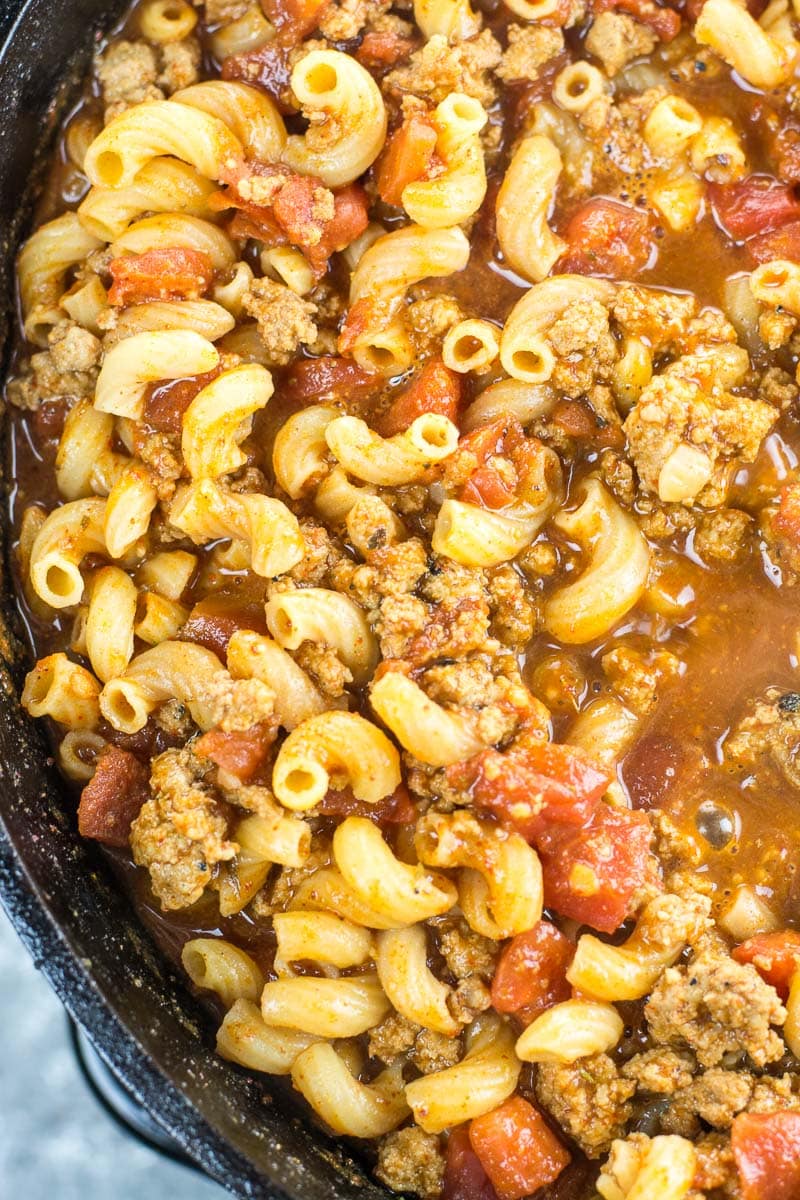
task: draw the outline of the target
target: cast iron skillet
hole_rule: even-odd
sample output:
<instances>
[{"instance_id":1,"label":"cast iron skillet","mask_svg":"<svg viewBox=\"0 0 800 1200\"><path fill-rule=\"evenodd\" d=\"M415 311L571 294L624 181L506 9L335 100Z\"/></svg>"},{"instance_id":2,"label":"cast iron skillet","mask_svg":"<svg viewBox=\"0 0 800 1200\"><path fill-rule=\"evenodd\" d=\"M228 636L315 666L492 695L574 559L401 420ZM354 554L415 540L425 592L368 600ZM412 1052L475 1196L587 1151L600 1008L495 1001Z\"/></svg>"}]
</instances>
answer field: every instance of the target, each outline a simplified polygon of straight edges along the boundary
<instances>
[{"instance_id":1,"label":"cast iron skillet","mask_svg":"<svg viewBox=\"0 0 800 1200\"><path fill-rule=\"evenodd\" d=\"M262 1087L214 1055L211 1023L139 923L98 853L78 837L73 803L65 795L42 736L18 706L18 691L26 666L5 559L0 559L0 897L23 941L74 1018L87 1030L98 1050L130 1092L209 1174L238 1196L280 1200L376 1200L388 1196L341 1147L296 1116L286 1095L266 1096ZM7 362L13 256L26 224L36 185L36 167L89 60L96 31L114 21L122 0L0 0L0 339Z\"/></svg>"}]
</instances>

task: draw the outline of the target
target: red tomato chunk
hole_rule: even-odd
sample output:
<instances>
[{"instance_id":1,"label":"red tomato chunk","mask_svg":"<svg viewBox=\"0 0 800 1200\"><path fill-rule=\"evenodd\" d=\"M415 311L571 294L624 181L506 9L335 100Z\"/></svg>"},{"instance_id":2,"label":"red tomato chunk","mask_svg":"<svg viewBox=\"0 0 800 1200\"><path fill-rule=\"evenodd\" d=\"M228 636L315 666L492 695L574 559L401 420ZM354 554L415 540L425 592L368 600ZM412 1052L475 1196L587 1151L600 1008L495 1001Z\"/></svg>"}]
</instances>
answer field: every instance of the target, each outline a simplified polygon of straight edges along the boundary
<instances>
[{"instance_id":1,"label":"red tomato chunk","mask_svg":"<svg viewBox=\"0 0 800 1200\"><path fill-rule=\"evenodd\" d=\"M636 274L647 265L653 250L649 214L613 200L601 198L591 200L577 211L570 220L564 235L569 247L558 264L558 272L608 276L624 280Z\"/></svg>"},{"instance_id":2,"label":"red tomato chunk","mask_svg":"<svg viewBox=\"0 0 800 1200\"><path fill-rule=\"evenodd\" d=\"M731 954L738 963L750 963L754 965L766 982L775 988L784 1001L788 995L792 978L800 965L800 933L794 930L785 930L771 933L757 934L736 947Z\"/></svg>"},{"instance_id":3,"label":"red tomato chunk","mask_svg":"<svg viewBox=\"0 0 800 1200\"><path fill-rule=\"evenodd\" d=\"M268 756L275 734L275 727L266 721L252 726L249 730L226 732L216 729L212 729L201 736L194 745L194 751L197 756L207 759L244 782L249 781Z\"/></svg>"},{"instance_id":4,"label":"red tomato chunk","mask_svg":"<svg viewBox=\"0 0 800 1200\"><path fill-rule=\"evenodd\" d=\"M543 866L545 903L560 914L605 932L614 932L629 915L632 899L648 878L651 828L646 814L600 804L588 825L579 829L559 825L549 828L536 839Z\"/></svg>"},{"instance_id":5,"label":"red tomato chunk","mask_svg":"<svg viewBox=\"0 0 800 1200\"><path fill-rule=\"evenodd\" d=\"M470 786L476 806L488 809L528 840L533 840L554 822L571 826L583 826L590 818L608 785L610 776L595 764L588 754L578 748L554 743L542 742L500 753L489 748L464 764L458 764L448 772L454 780Z\"/></svg>"},{"instance_id":6,"label":"red tomato chunk","mask_svg":"<svg viewBox=\"0 0 800 1200\"><path fill-rule=\"evenodd\" d=\"M162 300L197 299L205 293L213 280L213 267L210 257L202 251L180 247L151 250L139 255L132 255L113 259L109 266L113 281L108 297L111 305L124 306L145 301Z\"/></svg>"},{"instance_id":7,"label":"red tomato chunk","mask_svg":"<svg viewBox=\"0 0 800 1200\"><path fill-rule=\"evenodd\" d=\"M131 825L149 794L149 769L130 752L111 746L98 760L94 776L83 789L78 808L78 822L81 835L117 847L127 847Z\"/></svg>"},{"instance_id":8,"label":"red tomato chunk","mask_svg":"<svg viewBox=\"0 0 800 1200\"><path fill-rule=\"evenodd\" d=\"M442 1200L498 1200L497 1194L470 1143L468 1127L464 1125L453 1130L448 1139Z\"/></svg>"},{"instance_id":9,"label":"red tomato chunk","mask_svg":"<svg viewBox=\"0 0 800 1200\"><path fill-rule=\"evenodd\" d=\"M738 1115L733 1122L731 1137L733 1152L740 1180L742 1200L796 1200L800 1195L800 1112L783 1111L771 1113L746 1113Z\"/></svg>"},{"instance_id":10,"label":"red tomato chunk","mask_svg":"<svg viewBox=\"0 0 800 1200\"><path fill-rule=\"evenodd\" d=\"M503 951L496 968L491 989L492 1006L500 1013L517 1013L527 1025L542 1011L570 997L571 989L565 975L575 951L575 945L549 921L542 920L532 929L513 938Z\"/></svg>"},{"instance_id":11,"label":"red tomato chunk","mask_svg":"<svg viewBox=\"0 0 800 1200\"><path fill-rule=\"evenodd\" d=\"M571 1156L534 1107L521 1097L515 1096L493 1111L472 1121L469 1130L470 1141L500 1200L520 1200L555 1180L571 1160Z\"/></svg>"},{"instance_id":12,"label":"red tomato chunk","mask_svg":"<svg viewBox=\"0 0 800 1200\"><path fill-rule=\"evenodd\" d=\"M754 175L732 184L708 184L708 195L717 221L734 241L744 241L754 236L768 233L791 221L800 218L800 203L795 196L793 188L766 175Z\"/></svg>"},{"instance_id":13,"label":"red tomato chunk","mask_svg":"<svg viewBox=\"0 0 800 1200\"><path fill-rule=\"evenodd\" d=\"M377 423L376 427L383 436L388 437L404 432L420 415L431 413L447 417L454 422L457 418L461 395L461 378L440 360L433 360L424 366L422 370L403 393L396 398L389 409Z\"/></svg>"}]
</instances>

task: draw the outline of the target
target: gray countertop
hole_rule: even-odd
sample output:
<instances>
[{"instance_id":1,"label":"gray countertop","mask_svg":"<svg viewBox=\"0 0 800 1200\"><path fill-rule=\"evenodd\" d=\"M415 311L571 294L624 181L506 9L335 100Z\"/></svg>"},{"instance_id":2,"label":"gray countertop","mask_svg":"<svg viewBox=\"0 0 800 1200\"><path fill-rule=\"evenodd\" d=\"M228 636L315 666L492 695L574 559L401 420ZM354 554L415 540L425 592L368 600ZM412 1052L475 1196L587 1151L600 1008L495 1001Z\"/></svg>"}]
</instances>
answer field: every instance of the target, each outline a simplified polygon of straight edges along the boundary
<instances>
[{"instance_id":1,"label":"gray countertop","mask_svg":"<svg viewBox=\"0 0 800 1200\"><path fill-rule=\"evenodd\" d=\"M64 1011L44 978L37 971L0 908L0 1190L3 1196L23 1196L28 1200L139 1200L145 1195L152 1200L225 1200L226 1191L197 1173L158 1154L125 1133L98 1103L81 1074L73 1052Z\"/></svg>"}]
</instances>

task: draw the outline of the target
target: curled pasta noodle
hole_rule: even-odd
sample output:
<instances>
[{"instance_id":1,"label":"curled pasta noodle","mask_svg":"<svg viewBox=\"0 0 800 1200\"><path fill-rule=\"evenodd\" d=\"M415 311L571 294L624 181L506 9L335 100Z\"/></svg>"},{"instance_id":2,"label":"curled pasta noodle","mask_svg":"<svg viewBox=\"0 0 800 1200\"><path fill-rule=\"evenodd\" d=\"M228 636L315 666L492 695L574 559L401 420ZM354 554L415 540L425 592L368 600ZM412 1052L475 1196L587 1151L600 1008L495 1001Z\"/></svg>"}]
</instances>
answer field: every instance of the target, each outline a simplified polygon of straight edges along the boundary
<instances>
[{"instance_id":1,"label":"curled pasta noodle","mask_svg":"<svg viewBox=\"0 0 800 1200\"><path fill-rule=\"evenodd\" d=\"M213 286L212 293L215 301L221 306L236 320L240 319L244 312L244 297L250 289L254 277L252 269L247 262L239 261L226 273L224 279ZM266 356L266 349L260 339L256 326L254 340L259 342L259 356L244 355L239 356L251 361L257 361ZM233 338L241 337L243 329L247 331L247 326L241 326L232 334Z\"/></svg>"},{"instance_id":2,"label":"curled pasta noodle","mask_svg":"<svg viewBox=\"0 0 800 1200\"><path fill-rule=\"evenodd\" d=\"M106 353L97 381L94 404L98 411L136 420L141 418L147 383L209 372L218 365L219 354L211 342L193 331L177 329L136 334L117 343Z\"/></svg>"},{"instance_id":3,"label":"curled pasta noodle","mask_svg":"<svg viewBox=\"0 0 800 1200\"><path fill-rule=\"evenodd\" d=\"M612 1145L611 1155L597 1181L597 1190L604 1200L647 1200L657 1196L661 1200L683 1200L691 1191L697 1168L697 1156L695 1148L688 1139L674 1135L661 1135L648 1140L644 1148L629 1141L615 1140Z\"/></svg>"},{"instance_id":4,"label":"curled pasta noodle","mask_svg":"<svg viewBox=\"0 0 800 1200\"><path fill-rule=\"evenodd\" d=\"M559 514L554 521L562 531L586 547L589 558L587 567L574 582L556 591L545 604L545 625L549 632L563 642L579 644L591 641L607 632L636 604L646 585L650 562L649 547L635 520L621 509L597 479L589 478L584 483L584 500L574 512Z\"/></svg>"},{"instance_id":5,"label":"curled pasta noodle","mask_svg":"<svg viewBox=\"0 0 800 1200\"><path fill-rule=\"evenodd\" d=\"M339 410L329 405L313 405L294 414L282 425L275 438L272 460L276 479L283 490L293 499L298 499L329 470L329 454L325 434L328 425L340 416Z\"/></svg>"},{"instance_id":6,"label":"curled pasta noodle","mask_svg":"<svg viewBox=\"0 0 800 1200\"><path fill-rule=\"evenodd\" d=\"M728 117L709 116L704 120L702 129L692 140L690 152L690 160L693 171L699 176L704 175L715 182L724 183L740 178L747 171L747 159L742 141L732 121Z\"/></svg>"},{"instance_id":7,"label":"curled pasta noodle","mask_svg":"<svg viewBox=\"0 0 800 1200\"><path fill-rule=\"evenodd\" d=\"M609 945L591 934L584 934L579 938L575 955L567 973L567 979L576 990L586 997L609 1002L639 999L648 994L664 970L675 962L689 939L698 932L700 918L693 912L669 923L676 898L668 895L657 897L648 903L639 916L636 928L622 945ZM663 927L667 928L667 936L661 933Z\"/></svg>"},{"instance_id":8,"label":"curled pasta noodle","mask_svg":"<svg viewBox=\"0 0 800 1200\"><path fill-rule=\"evenodd\" d=\"M285 1029L266 1025L256 1004L250 1000L238 998L229 1009L217 1033L216 1050L222 1057L245 1067L273 1075L288 1075L297 1057L317 1040L314 1036L295 1030Z\"/></svg>"},{"instance_id":9,"label":"curled pasta noodle","mask_svg":"<svg viewBox=\"0 0 800 1200\"><path fill-rule=\"evenodd\" d=\"M183 301L158 301L138 304L122 311L117 318L113 333L116 339L133 336L140 333L175 330L189 330L213 343L232 330L236 319L220 304L207 300L187 300Z\"/></svg>"},{"instance_id":10,"label":"curled pasta noodle","mask_svg":"<svg viewBox=\"0 0 800 1200\"><path fill-rule=\"evenodd\" d=\"M533 287L518 301L507 318L501 339L500 355L501 363L509 376L527 383L536 384L547 383L556 363L546 335L548 329L569 305L579 300L593 300L606 305L612 301L615 293L614 285L602 279L577 275L559 275L547 279Z\"/></svg>"},{"instance_id":11,"label":"curled pasta noodle","mask_svg":"<svg viewBox=\"0 0 800 1200\"><path fill-rule=\"evenodd\" d=\"M277 952L281 959L287 963L304 960L331 965L338 968L345 968L363 965L372 955L372 937L369 931L334 914L316 911L296 911L276 913L272 920L277 942Z\"/></svg>"},{"instance_id":12,"label":"curled pasta noodle","mask_svg":"<svg viewBox=\"0 0 800 1200\"><path fill-rule=\"evenodd\" d=\"M515 151L497 196L496 207L496 225L498 242L508 264L525 278L535 282L543 280L566 249L566 243L551 231L547 222L548 214L562 168L561 154L548 136L537 134L523 140ZM503 359L505 370L514 377L525 378L515 375ZM512 312L509 323L520 306L521 301Z\"/></svg>"},{"instance_id":13,"label":"curled pasta noodle","mask_svg":"<svg viewBox=\"0 0 800 1200\"><path fill-rule=\"evenodd\" d=\"M425 38L442 37L452 44L471 38L481 30L481 17L473 11L468 0L414 0L414 21L421 30Z\"/></svg>"},{"instance_id":14,"label":"curled pasta noodle","mask_svg":"<svg viewBox=\"0 0 800 1200\"><path fill-rule=\"evenodd\" d=\"M246 952L224 939L200 937L191 939L185 943L181 955L182 964L193 983L198 987L216 992L228 1008L238 1000L257 1001L264 984L264 976L259 966Z\"/></svg>"},{"instance_id":15,"label":"curled pasta noodle","mask_svg":"<svg viewBox=\"0 0 800 1200\"><path fill-rule=\"evenodd\" d=\"M242 364L222 373L196 395L183 416L181 448L185 464L193 478L207 477L215 479L221 475L236 472L246 461L246 457L239 444L250 433L253 414L265 407L274 391L271 375L265 368L256 364Z\"/></svg>"},{"instance_id":16,"label":"curled pasta noodle","mask_svg":"<svg viewBox=\"0 0 800 1200\"><path fill-rule=\"evenodd\" d=\"M98 465L108 465L111 458L114 429L114 422L111 415L99 412L87 401L78 401L67 415L55 460L56 481L60 494L68 500L75 500L88 497L100 490Z\"/></svg>"},{"instance_id":17,"label":"curled pasta noodle","mask_svg":"<svg viewBox=\"0 0 800 1200\"><path fill-rule=\"evenodd\" d=\"M325 427L325 438L331 452L348 473L369 483L385 486L400 486L420 479L431 465L440 462L455 451L458 441L458 429L447 417L434 413L425 413L415 419L406 431L388 438L383 438L371 430L364 420L350 416L339 416Z\"/></svg>"},{"instance_id":18,"label":"curled pasta noodle","mask_svg":"<svg viewBox=\"0 0 800 1200\"><path fill-rule=\"evenodd\" d=\"M134 623L138 590L129 575L119 567L110 566L101 569L93 578L85 631L87 653L96 676L105 682L124 671L133 655L134 647Z\"/></svg>"},{"instance_id":19,"label":"curled pasta noodle","mask_svg":"<svg viewBox=\"0 0 800 1200\"><path fill-rule=\"evenodd\" d=\"M336 864L346 883L366 904L384 914L396 925L410 925L448 911L456 901L456 889L446 877L431 874L421 866L412 866L399 860L386 843L376 825L366 818L348 817L338 827L334 835L333 848Z\"/></svg>"},{"instance_id":20,"label":"curled pasta noodle","mask_svg":"<svg viewBox=\"0 0 800 1200\"><path fill-rule=\"evenodd\" d=\"M398 1065L388 1068L369 1084L360 1083L350 1071L339 1051L330 1044L316 1043L297 1057L292 1068L292 1083L314 1110L335 1133L361 1138L374 1138L386 1134L402 1123L410 1111L404 1098L402 1074Z\"/></svg>"},{"instance_id":21,"label":"curled pasta noodle","mask_svg":"<svg viewBox=\"0 0 800 1200\"><path fill-rule=\"evenodd\" d=\"M658 179L648 190L648 199L670 228L676 232L682 232L690 230L701 215L705 192L703 181L691 172L681 171L671 177Z\"/></svg>"},{"instance_id":22,"label":"curled pasta noodle","mask_svg":"<svg viewBox=\"0 0 800 1200\"><path fill-rule=\"evenodd\" d=\"M283 121L273 101L262 91L241 82L211 80L197 83L173 93L170 101L201 110L223 122L235 136L244 148L248 157L268 163L279 158L286 142L286 132Z\"/></svg>"},{"instance_id":23,"label":"curled pasta noodle","mask_svg":"<svg viewBox=\"0 0 800 1200\"><path fill-rule=\"evenodd\" d=\"M444 868L462 867L483 877L486 903L471 904L460 889L460 903L468 922L479 933L497 940L528 931L541 919L543 905L543 887L541 865L537 854L520 835L506 831L501 826L479 819L464 811L450 814L428 813L417 825L415 848L422 864Z\"/></svg>"},{"instance_id":24,"label":"curled pasta noodle","mask_svg":"<svg viewBox=\"0 0 800 1200\"><path fill-rule=\"evenodd\" d=\"M149 558L139 567L136 577L137 584L142 588L149 589L172 601L179 601L183 596L196 571L198 562L197 556L183 550L161 551Z\"/></svg>"},{"instance_id":25,"label":"curled pasta noodle","mask_svg":"<svg viewBox=\"0 0 800 1200\"><path fill-rule=\"evenodd\" d=\"M108 311L108 298L106 290L98 275L90 274L88 278L79 280L66 292L60 298L59 305L74 322L100 337L104 332L100 324L100 317Z\"/></svg>"},{"instance_id":26,"label":"curled pasta noodle","mask_svg":"<svg viewBox=\"0 0 800 1200\"><path fill-rule=\"evenodd\" d=\"M308 858L311 846L311 830L303 820L288 815L275 804L268 816L263 811L240 822L236 828L235 839L243 852L255 861L275 863L291 867L301 867Z\"/></svg>"},{"instance_id":27,"label":"curled pasta noodle","mask_svg":"<svg viewBox=\"0 0 800 1200\"><path fill-rule=\"evenodd\" d=\"M141 214L162 212L183 213L206 219L212 219L214 215L208 203L210 195L216 190L216 184L202 175L192 166L177 159L165 157L153 159L145 164L129 184L122 188L92 187L77 209L78 219L87 233L105 242L114 242Z\"/></svg>"},{"instance_id":28,"label":"curled pasta noodle","mask_svg":"<svg viewBox=\"0 0 800 1200\"><path fill-rule=\"evenodd\" d=\"M406 1098L417 1123L428 1133L437 1133L489 1112L499 1106L515 1090L521 1067L514 1051L514 1036L509 1026L494 1014L480 1019L473 1025L469 1036L471 1044L464 1059L453 1067L426 1075L408 1084L405 1090Z\"/></svg>"},{"instance_id":29,"label":"curled pasta noodle","mask_svg":"<svg viewBox=\"0 0 800 1200\"><path fill-rule=\"evenodd\" d=\"M418 684L400 671L387 671L372 684L370 698L372 708L405 749L416 758L433 766L442 767L461 761L486 748L466 719L457 713L451 713L429 698Z\"/></svg>"},{"instance_id":30,"label":"curled pasta noodle","mask_svg":"<svg viewBox=\"0 0 800 1200\"><path fill-rule=\"evenodd\" d=\"M205 478L193 483L178 493L170 508L170 522L199 545L216 538L228 538L247 546L252 571L265 578L273 578L292 568L303 556L304 544L297 517L280 501L259 493L240 494L221 490L211 479Z\"/></svg>"},{"instance_id":31,"label":"curled pasta noodle","mask_svg":"<svg viewBox=\"0 0 800 1200\"><path fill-rule=\"evenodd\" d=\"M556 13L559 7L559 0L506 0L507 7L518 16L528 21L534 22L552 16Z\"/></svg>"},{"instance_id":32,"label":"curled pasta noodle","mask_svg":"<svg viewBox=\"0 0 800 1200\"><path fill-rule=\"evenodd\" d=\"M305 976L270 981L264 987L261 998L261 1013L266 1024L295 1029L326 1038L354 1037L377 1025L386 1014L390 1006L375 975L362 975L336 978Z\"/></svg>"},{"instance_id":33,"label":"curled pasta noodle","mask_svg":"<svg viewBox=\"0 0 800 1200\"><path fill-rule=\"evenodd\" d=\"M357 799L373 804L393 793L401 781L398 754L391 742L377 727L356 714L330 711L308 718L291 732L282 745L274 766L272 784L276 797L285 807L298 811L308 810L320 802L332 785L332 779L347 781Z\"/></svg>"},{"instance_id":34,"label":"curled pasta noodle","mask_svg":"<svg viewBox=\"0 0 800 1200\"><path fill-rule=\"evenodd\" d=\"M675 95L668 95L659 100L651 111L643 127L643 136L650 150L659 157L672 158L684 153L693 139L703 128L703 118L696 108L682 97Z\"/></svg>"},{"instance_id":35,"label":"curled pasta noodle","mask_svg":"<svg viewBox=\"0 0 800 1200\"><path fill-rule=\"evenodd\" d=\"M524 1031L516 1043L516 1054L522 1061L570 1064L581 1058L607 1052L617 1045L624 1031L624 1022L612 1004L580 999L572 999L554 1005L538 1016Z\"/></svg>"},{"instance_id":36,"label":"curled pasta noodle","mask_svg":"<svg viewBox=\"0 0 800 1200\"><path fill-rule=\"evenodd\" d=\"M248 630L235 631L229 642L227 653L228 668L233 678L257 678L271 687L275 694L275 711L280 724L290 731L309 718L321 714L329 707L325 699L307 675L283 648L270 639Z\"/></svg>"},{"instance_id":37,"label":"curled pasta noodle","mask_svg":"<svg viewBox=\"0 0 800 1200\"><path fill-rule=\"evenodd\" d=\"M327 867L320 869L300 884L289 905L290 909L312 909L333 912L354 923L378 930L402 927L405 923L363 900L345 880L337 869Z\"/></svg>"},{"instance_id":38,"label":"curled pasta noodle","mask_svg":"<svg viewBox=\"0 0 800 1200\"><path fill-rule=\"evenodd\" d=\"M800 970L795 969L790 982L789 993L786 1003L787 1016L782 1029L782 1035L791 1053L797 1058L800 1053Z\"/></svg>"},{"instance_id":39,"label":"curled pasta noodle","mask_svg":"<svg viewBox=\"0 0 800 1200\"><path fill-rule=\"evenodd\" d=\"M137 545L138 541L147 534L152 513L157 503L157 493L148 468L138 463L132 463L123 470L115 481L109 493L105 511L104 534L108 553L114 558L122 558Z\"/></svg>"},{"instance_id":40,"label":"curled pasta noodle","mask_svg":"<svg viewBox=\"0 0 800 1200\"><path fill-rule=\"evenodd\" d=\"M189 616L189 609L183 605L152 592L143 592L138 595L134 628L135 636L148 645L155 645L175 638Z\"/></svg>"},{"instance_id":41,"label":"curled pasta noodle","mask_svg":"<svg viewBox=\"0 0 800 1200\"><path fill-rule=\"evenodd\" d=\"M106 504L104 500L92 498L75 500L57 508L47 517L33 543L30 558L30 579L32 588L38 597L53 608L59 609L77 605L83 596L84 582L79 565L87 554L106 554L104 531Z\"/></svg>"},{"instance_id":42,"label":"curled pasta noodle","mask_svg":"<svg viewBox=\"0 0 800 1200\"><path fill-rule=\"evenodd\" d=\"M146 163L163 154L191 164L201 175L217 181L234 176L244 157L243 146L224 122L201 109L166 100L151 101L133 106L110 122L88 147L84 162L84 170L92 185L119 189L129 186Z\"/></svg>"},{"instance_id":43,"label":"curled pasta noodle","mask_svg":"<svg viewBox=\"0 0 800 1200\"><path fill-rule=\"evenodd\" d=\"M556 398L554 390L546 385L527 384L515 379L503 379L486 388L467 408L460 423L462 432L467 433L501 418L513 417L526 425L548 414L554 406Z\"/></svg>"},{"instance_id":44,"label":"curled pasta noodle","mask_svg":"<svg viewBox=\"0 0 800 1200\"><path fill-rule=\"evenodd\" d=\"M40 226L25 243L17 259L17 272L26 338L40 346L47 346L47 333L62 317L59 304L68 270L101 246L101 242L84 228L75 213L69 212Z\"/></svg>"},{"instance_id":45,"label":"curled pasta noodle","mask_svg":"<svg viewBox=\"0 0 800 1200\"><path fill-rule=\"evenodd\" d=\"M278 593L269 600L266 607L267 626L278 644L289 650L297 649L306 640L331 646L352 674L354 682L358 685L366 683L372 676L378 661L378 645L362 609L344 593L322 588L302 588L294 591Z\"/></svg>"},{"instance_id":46,"label":"curled pasta noodle","mask_svg":"<svg viewBox=\"0 0 800 1200\"><path fill-rule=\"evenodd\" d=\"M360 501L366 497L373 496L375 489L370 485L360 487L351 482L343 468L337 465L329 473L318 486L314 499L314 507L319 515L332 526L345 526L349 515Z\"/></svg>"},{"instance_id":47,"label":"curled pasta noodle","mask_svg":"<svg viewBox=\"0 0 800 1200\"><path fill-rule=\"evenodd\" d=\"M613 769L633 741L639 728L640 720L616 697L610 694L598 697L583 709L570 728L567 740L570 745L577 746L584 750L601 766Z\"/></svg>"},{"instance_id":48,"label":"curled pasta noodle","mask_svg":"<svg viewBox=\"0 0 800 1200\"><path fill-rule=\"evenodd\" d=\"M445 336L442 349L442 357L445 365L459 373L465 374L470 372L481 373L486 371L497 358L499 351L499 330L487 320L470 319L460 322L451 328Z\"/></svg>"},{"instance_id":49,"label":"curled pasta noodle","mask_svg":"<svg viewBox=\"0 0 800 1200\"><path fill-rule=\"evenodd\" d=\"M607 81L599 69L584 61L567 64L558 74L554 82L552 94L555 102L562 108L568 112L579 114L584 112L597 100L605 94Z\"/></svg>"},{"instance_id":50,"label":"curled pasta noodle","mask_svg":"<svg viewBox=\"0 0 800 1200\"><path fill-rule=\"evenodd\" d=\"M420 1026L448 1036L456 1036L463 1025L451 1015L447 1002L452 990L436 978L427 963L427 941L424 929L418 924L407 928L382 932L377 939L376 965L380 981L387 996L394 1007L402 1016Z\"/></svg>"},{"instance_id":51,"label":"curled pasta noodle","mask_svg":"<svg viewBox=\"0 0 800 1200\"><path fill-rule=\"evenodd\" d=\"M351 316L356 311L361 315L349 345L353 358L365 369L390 374L408 367L413 359L413 351L398 314L408 288L426 278L446 276L464 269L469 258L470 243L459 227L429 230L412 225L378 237L362 254L353 270L350 289Z\"/></svg>"},{"instance_id":52,"label":"curled pasta noodle","mask_svg":"<svg viewBox=\"0 0 800 1200\"><path fill-rule=\"evenodd\" d=\"M750 276L750 290L755 300L772 308L781 308L794 315L800 315L800 267L796 263L786 260L775 259L758 266Z\"/></svg>"},{"instance_id":53,"label":"curled pasta noodle","mask_svg":"<svg viewBox=\"0 0 800 1200\"><path fill-rule=\"evenodd\" d=\"M221 61L230 56L259 48L275 37L275 28L264 16L260 4L254 3L247 7L241 16L220 27L208 36L208 41L215 58Z\"/></svg>"},{"instance_id":54,"label":"curled pasta noodle","mask_svg":"<svg viewBox=\"0 0 800 1200\"><path fill-rule=\"evenodd\" d=\"M21 704L32 717L49 717L64 727L74 730L93 729L99 722L99 703L100 685L91 673L71 660L63 653L59 652L41 659L26 677L21 697Z\"/></svg>"},{"instance_id":55,"label":"curled pasta noodle","mask_svg":"<svg viewBox=\"0 0 800 1200\"><path fill-rule=\"evenodd\" d=\"M267 247L261 252L260 260L263 273L283 283L298 295L305 296L311 292L315 284L314 273L302 252L293 247L285 246Z\"/></svg>"},{"instance_id":56,"label":"curled pasta noodle","mask_svg":"<svg viewBox=\"0 0 800 1200\"><path fill-rule=\"evenodd\" d=\"M708 0L694 27L694 39L701 45L707 45L717 53L749 83L756 87L770 89L778 86L790 76L796 59L796 51L764 31L748 11L733 0Z\"/></svg>"},{"instance_id":57,"label":"curled pasta noodle","mask_svg":"<svg viewBox=\"0 0 800 1200\"><path fill-rule=\"evenodd\" d=\"M433 121L437 131L436 152L444 165L443 171L434 178L414 181L407 184L402 192L402 204L409 217L421 227L429 229L443 228L459 224L477 212L485 197L487 185L483 150L479 134L489 118L479 101L463 93L451 92L437 107L433 115Z\"/></svg>"},{"instance_id":58,"label":"curled pasta noodle","mask_svg":"<svg viewBox=\"0 0 800 1200\"><path fill-rule=\"evenodd\" d=\"M98 734L86 729L74 729L67 732L59 744L57 757L60 769L71 779L82 784L87 783L94 775L98 759L107 746L106 740Z\"/></svg>"},{"instance_id":59,"label":"curled pasta noodle","mask_svg":"<svg viewBox=\"0 0 800 1200\"><path fill-rule=\"evenodd\" d=\"M178 247L199 251L208 256L215 271L223 272L232 268L236 260L236 252L231 240L223 230L209 221L183 213L164 212L140 219L126 229L110 247L115 258L125 254L142 254L150 251Z\"/></svg>"},{"instance_id":60,"label":"curled pasta noodle","mask_svg":"<svg viewBox=\"0 0 800 1200\"><path fill-rule=\"evenodd\" d=\"M184 0L147 0L140 10L139 22L142 35L149 40L162 44L167 44L181 40L189 36L197 23L197 12Z\"/></svg>"},{"instance_id":61,"label":"curled pasta noodle","mask_svg":"<svg viewBox=\"0 0 800 1200\"><path fill-rule=\"evenodd\" d=\"M166 641L135 656L123 674L107 681L100 697L100 711L113 728L126 733L134 733L143 728L150 713L163 701L175 699L187 705L196 724L203 730L210 728L213 721L209 694L214 682L229 675L213 652L193 642Z\"/></svg>"},{"instance_id":62,"label":"curled pasta noodle","mask_svg":"<svg viewBox=\"0 0 800 1200\"><path fill-rule=\"evenodd\" d=\"M387 117L380 90L369 72L350 56L338 50L311 50L294 65L290 81L291 89L311 123L305 134L288 137L282 158L292 168L302 173L316 175L329 187L337 187L351 182L367 170L382 149L386 137Z\"/></svg>"}]
</instances>

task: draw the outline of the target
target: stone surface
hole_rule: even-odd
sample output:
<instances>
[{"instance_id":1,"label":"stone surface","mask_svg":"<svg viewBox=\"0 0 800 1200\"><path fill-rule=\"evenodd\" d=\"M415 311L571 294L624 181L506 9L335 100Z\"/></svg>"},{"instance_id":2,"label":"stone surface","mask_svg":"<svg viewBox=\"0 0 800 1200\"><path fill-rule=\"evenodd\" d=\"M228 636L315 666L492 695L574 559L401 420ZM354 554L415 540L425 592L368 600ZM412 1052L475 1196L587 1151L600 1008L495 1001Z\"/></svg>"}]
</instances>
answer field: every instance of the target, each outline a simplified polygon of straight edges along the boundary
<instances>
[{"instance_id":1,"label":"stone surface","mask_svg":"<svg viewBox=\"0 0 800 1200\"><path fill-rule=\"evenodd\" d=\"M0 908L0 1177L2 1194L34 1200L137 1200L145 1195L172 1200L222 1200L227 1193L215 1183L153 1151L123 1131L101 1107L87 1085L75 1060L63 1008L32 962Z\"/></svg>"}]
</instances>

